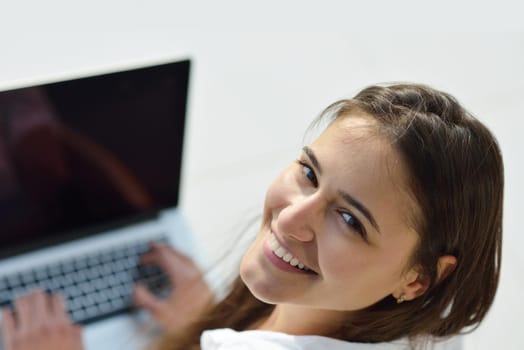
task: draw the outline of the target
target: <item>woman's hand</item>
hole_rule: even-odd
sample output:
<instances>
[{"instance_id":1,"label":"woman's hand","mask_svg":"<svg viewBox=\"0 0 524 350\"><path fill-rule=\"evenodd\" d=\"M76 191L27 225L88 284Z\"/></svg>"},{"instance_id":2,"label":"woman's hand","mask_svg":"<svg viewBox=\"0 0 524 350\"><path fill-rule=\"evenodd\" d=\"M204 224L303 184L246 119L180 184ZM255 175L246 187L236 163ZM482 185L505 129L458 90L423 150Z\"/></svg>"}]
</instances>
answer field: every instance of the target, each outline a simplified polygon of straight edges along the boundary
<instances>
[{"instance_id":1,"label":"woman's hand","mask_svg":"<svg viewBox=\"0 0 524 350\"><path fill-rule=\"evenodd\" d=\"M150 251L143 255L141 259L141 263L155 265L159 267L168 275L172 288L171 294L165 299L160 299L156 297L151 293L142 285L136 285L134 293L134 301L136 305L143 308L148 311L159 324L163 328L170 331L182 329L200 316L206 309L212 305L213 299L213 295L211 291L203 278L202 273L196 265L191 259L167 245L152 243Z\"/></svg>"},{"instance_id":2,"label":"woman's hand","mask_svg":"<svg viewBox=\"0 0 524 350\"><path fill-rule=\"evenodd\" d=\"M2 319L2 331L4 350L10 350L83 350L81 328L72 324L67 313L63 298L59 295L49 295L39 289L28 295L20 297L15 300L15 307L16 317L10 309L3 310Z\"/></svg>"}]
</instances>

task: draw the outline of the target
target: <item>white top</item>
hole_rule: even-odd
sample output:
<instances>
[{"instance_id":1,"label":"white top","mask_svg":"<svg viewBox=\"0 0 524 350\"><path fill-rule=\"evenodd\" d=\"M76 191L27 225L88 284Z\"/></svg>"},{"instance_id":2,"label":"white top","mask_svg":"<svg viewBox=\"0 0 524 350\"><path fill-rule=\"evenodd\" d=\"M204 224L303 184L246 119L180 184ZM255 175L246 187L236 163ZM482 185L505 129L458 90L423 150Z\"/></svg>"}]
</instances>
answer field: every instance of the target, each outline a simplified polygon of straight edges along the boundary
<instances>
[{"instance_id":1,"label":"white top","mask_svg":"<svg viewBox=\"0 0 524 350\"><path fill-rule=\"evenodd\" d=\"M314 350L322 349L339 350L403 350L410 349L408 340L401 340L384 343L373 343L373 344L349 342L326 337L309 335L307 336L298 336L275 332L255 330L237 332L231 329L217 329L213 330L204 331L201 337L201 349L206 350ZM460 339L455 340L453 339L439 343L436 346L427 348L443 350L461 350Z\"/></svg>"}]
</instances>

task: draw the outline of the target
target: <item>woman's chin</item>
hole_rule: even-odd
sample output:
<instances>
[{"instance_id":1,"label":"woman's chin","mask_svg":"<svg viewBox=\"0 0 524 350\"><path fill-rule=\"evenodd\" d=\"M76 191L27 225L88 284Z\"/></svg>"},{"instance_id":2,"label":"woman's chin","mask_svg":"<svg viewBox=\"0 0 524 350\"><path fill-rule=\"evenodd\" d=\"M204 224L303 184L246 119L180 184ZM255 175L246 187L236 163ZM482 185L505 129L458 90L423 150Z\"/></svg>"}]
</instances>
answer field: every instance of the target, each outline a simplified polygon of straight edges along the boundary
<instances>
[{"instance_id":1,"label":"woman's chin","mask_svg":"<svg viewBox=\"0 0 524 350\"><path fill-rule=\"evenodd\" d=\"M254 297L260 301L269 304L278 304L278 299L275 294L274 288L271 288L268 284L256 282L252 283L247 282L243 279L246 286Z\"/></svg>"},{"instance_id":2,"label":"woman's chin","mask_svg":"<svg viewBox=\"0 0 524 350\"><path fill-rule=\"evenodd\" d=\"M276 283L269 280L261 270L259 266L255 266L257 262L247 258L245 256L240 266L240 277L246 286L250 291L254 297L263 302L270 304L276 303L276 294L278 294L278 288Z\"/></svg>"}]
</instances>

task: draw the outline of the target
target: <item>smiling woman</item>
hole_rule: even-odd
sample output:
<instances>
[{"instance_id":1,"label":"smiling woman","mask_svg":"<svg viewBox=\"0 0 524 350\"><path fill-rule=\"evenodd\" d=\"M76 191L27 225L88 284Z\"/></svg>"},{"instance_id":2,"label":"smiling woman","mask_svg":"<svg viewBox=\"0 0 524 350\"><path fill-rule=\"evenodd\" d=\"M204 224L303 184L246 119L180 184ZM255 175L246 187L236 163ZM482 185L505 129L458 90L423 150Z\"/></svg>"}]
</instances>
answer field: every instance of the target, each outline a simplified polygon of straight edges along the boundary
<instances>
[{"instance_id":1,"label":"smiling woman","mask_svg":"<svg viewBox=\"0 0 524 350\"><path fill-rule=\"evenodd\" d=\"M351 99L337 102L327 108L320 118L330 118L328 127L276 178L267 191L259 233L240 263L240 274L227 297L216 305L210 305L211 294L195 264L169 247L153 245L142 261L159 265L167 271L175 288L166 300L159 300L142 287L136 287L135 298L137 305L147 308L167 332L154 346L163 350L192 349L316 349L363 350L429 348L445 348L441 341L474 328L483 320L493 301L499 280L502 228L503 164L497 142L491 133L450 95L422 85L405 84L368 87ZM16 328L9 313L10 327ZM24 349L14 346L7 349Z\"/></svg>"},{"instance_id":2,"label":"smiling woman","mask_svg":"<svg viewBox=\"0 0 524 350\"><path fill-rule=\"evenodd\" d=\"M360 349L359 343L376 343L376 349L430 347L438 341L476 327L481 321L492 304L499 278L502 226L503 163L497 142L489 131L450 95L422 85L405 84L367 87L352 99L337 102L327 108L320 117L333 119L320 137L303 149L301 156L276 179L267 192L260 233L242 261L240 275L230 295L194 327L180 347L167 346L166 350L198 346L201 332L206 329L228 327L238 330L263 330L297 336L315 335L344 341L345 349ZM214 337L213 332L205 332L203 339ZM333 342L330 348L341 345Z\"/></svg>"}]
</instances>

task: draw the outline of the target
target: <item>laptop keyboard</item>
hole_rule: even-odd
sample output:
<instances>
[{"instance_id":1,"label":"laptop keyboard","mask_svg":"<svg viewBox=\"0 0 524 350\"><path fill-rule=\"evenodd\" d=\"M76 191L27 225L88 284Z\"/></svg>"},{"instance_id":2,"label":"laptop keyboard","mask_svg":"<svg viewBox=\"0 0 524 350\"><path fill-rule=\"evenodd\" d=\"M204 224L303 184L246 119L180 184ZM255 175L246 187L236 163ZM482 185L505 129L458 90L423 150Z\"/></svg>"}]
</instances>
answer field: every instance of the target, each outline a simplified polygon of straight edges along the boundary
<instances>
[{"instance_id":1,"label":"laptop keyboard","mask_svg":"<svg viewBox=\"0 0 524 350\"><path fill-rule=\"evenodd\" d=\"M45 266L40 266L33 269L0 277L0 307L12 306L15 296L21 295L37 288L53 293L59 293L63 295L73 322L84 324L132 310L132 295L133 285L138 282L144 284L155 294L161 296L169 292L168 280L166 275L156 266L146 265L138 265L138 258L149 249L149 240L101 250L95 253L65 260ZM166 242L166 238L162 236L153 240L159 242Z\"/></svg>"}]
</instances>

